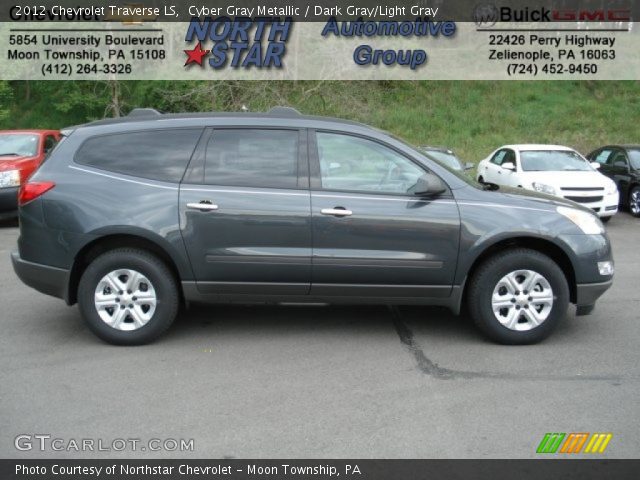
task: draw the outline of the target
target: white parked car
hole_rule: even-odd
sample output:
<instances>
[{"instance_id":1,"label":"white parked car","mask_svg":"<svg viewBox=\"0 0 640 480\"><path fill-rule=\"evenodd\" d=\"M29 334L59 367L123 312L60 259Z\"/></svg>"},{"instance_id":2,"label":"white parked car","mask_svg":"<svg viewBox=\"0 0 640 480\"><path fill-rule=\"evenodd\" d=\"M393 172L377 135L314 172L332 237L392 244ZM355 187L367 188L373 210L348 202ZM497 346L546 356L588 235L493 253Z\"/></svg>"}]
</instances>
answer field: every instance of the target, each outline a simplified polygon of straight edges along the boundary
<instances>
[{"instance_id":1,"label":"white parked car","mask_svg":"<svg viewBox=\"0 0 640 480\"><path fill-rule=\"evenodd\" d=\"M479 163L477 171L477 180L482 183L492 183L497 185L523 188L561 197L574 201L594 210L603 221L609 220L618 211L619 195L617 187L613 181L597 171L599 165L591 163L575 150L564 146L527 144L528 145L506 145L498 149Z\"/></svg>"}]
</instances>

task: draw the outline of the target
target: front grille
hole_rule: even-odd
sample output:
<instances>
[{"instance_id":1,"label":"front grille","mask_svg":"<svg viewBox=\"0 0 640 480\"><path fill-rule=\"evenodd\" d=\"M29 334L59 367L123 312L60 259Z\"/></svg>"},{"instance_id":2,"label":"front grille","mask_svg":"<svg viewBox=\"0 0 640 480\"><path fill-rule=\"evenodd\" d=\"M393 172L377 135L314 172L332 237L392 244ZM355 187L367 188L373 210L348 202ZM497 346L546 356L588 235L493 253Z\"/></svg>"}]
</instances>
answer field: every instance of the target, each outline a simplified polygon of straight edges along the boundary
<instances>
[{"instance_id":1,"label":"front grille","mask_svg":"<svg viewBox=\"0 0 640 480\"><path fill-rule=\"evenodd\" d=\"M566 191L589 192L594 191L605 191L604 187L561 187L561 190Z\"/></svg>"},{"instance_id":2,"label":"front grille","mask_svg":"<svg viewBox=\"0 0 640 480\"><path fill-rule=\"evenodd\" d=\"M586 197L578 196L565 196L564 198L580 203L593 203L598 202L603 200L603 196L590 196Z\"/></svg>"}]
</instances>

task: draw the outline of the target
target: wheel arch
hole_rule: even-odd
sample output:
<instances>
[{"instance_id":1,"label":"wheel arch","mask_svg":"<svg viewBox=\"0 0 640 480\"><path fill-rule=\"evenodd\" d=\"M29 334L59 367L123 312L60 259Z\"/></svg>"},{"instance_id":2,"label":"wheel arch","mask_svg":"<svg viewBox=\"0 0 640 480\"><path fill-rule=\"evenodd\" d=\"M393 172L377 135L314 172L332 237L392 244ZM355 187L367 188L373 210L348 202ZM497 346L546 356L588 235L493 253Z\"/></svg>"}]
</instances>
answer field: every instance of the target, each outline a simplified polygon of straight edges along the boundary
<instances>
[{"instance_id":1,"label":"wheel arch","mask_svg":"<svg viewBox=\"0 0 640 480\"><path fill-rule=\"evenodd\" d=\"M572 260L566 251L556 243L546 238L522 235L499 239L485 246L475 257L464 279L461 297L461 303L466 302L466 297L468 282L475 274L480 265L486 260L497 253L513 248L527 248L543 254L549 257L557 264L564 274L569 288L570 296L570 301L574 304L577 300L577 288L575 272Z\"/></svg>"},{"instance_id":2,"label":"wheel arch","mask_svg":"<svg viewBox=\"0 0 640 480\"><path fill-rule=\"evenodd\" d=\"M620 195L621 197L621 201L620 203L627 208L631 207L630 206L630 199L632 190L637 187L640 187L640 179L633 179L629 184L625 197L626 198L622 198L622 194ZM620 188L618 187L620 192L621 192Z\"/></svg>"},{"instance_id":3,"label":"wheel arch","mask_svg":"<svg viewBox=\"0 0 640 480\"><path fill-rule=\"evenodd\" d=\"M181 269L187 268L175 259L175 253L170 253L170 249L162 242L145 235L130 233L107 233L93 240L82 247L76 255L70 273L66 300L69 305L77 304L77 295L80 279L85 270L93 260L103 253L119 248L136 248L147 251L155 255L166 264L173 274L180 288L180 297L183 302L184 298L181 286Z\"/></svg>"}]
</instances>

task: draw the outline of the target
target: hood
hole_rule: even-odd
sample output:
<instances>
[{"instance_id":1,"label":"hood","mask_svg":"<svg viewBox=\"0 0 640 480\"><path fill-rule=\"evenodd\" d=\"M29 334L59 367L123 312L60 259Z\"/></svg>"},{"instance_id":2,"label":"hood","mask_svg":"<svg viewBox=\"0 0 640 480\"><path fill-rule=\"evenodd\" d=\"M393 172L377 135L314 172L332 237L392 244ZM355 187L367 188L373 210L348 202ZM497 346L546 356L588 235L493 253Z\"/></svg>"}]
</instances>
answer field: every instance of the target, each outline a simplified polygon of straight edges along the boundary
<instances>
[{"instance_id":1,"label":"hood","mask_svg":"<svg viewBox=\"0 0 640 480\"><path fill-rule=\"evenodd\" d=\"M531 203L530 207L539 208L544 206L554 208L558 206L562 206L574 208L592 213L592 210L578 203L559 197L521 188L504 187L502 185L498 190L493 193L497 194L501 194L505 199L509 199L512 203L517 202L524 202Z\"/></svg>"},{"instance_id":2,"label":"hood","mask_svg":"<svg viewBox=\"0 0 640 480\"><path fill-rule=\"evenodd\" d=\"M519 174L524 183L528 183L527 188L533 182L537 182L546 184L552 186L557 189L561 188L598 187L607 187L611 185L612 181L597 171L591 170L589 171L532 171L530 172L524 171Z\"/></svg>"},{"instance_id":3,"label":"hood","mask_svg":"<svg viewBox=\"0 0 640 480\"><path fill-rule=\"evenodd\" d=\"M35 159L35 157L27 156L0 156L0 171L4 171L13 170L24 168L26 163Z\"/></svg>"}]
</instances>

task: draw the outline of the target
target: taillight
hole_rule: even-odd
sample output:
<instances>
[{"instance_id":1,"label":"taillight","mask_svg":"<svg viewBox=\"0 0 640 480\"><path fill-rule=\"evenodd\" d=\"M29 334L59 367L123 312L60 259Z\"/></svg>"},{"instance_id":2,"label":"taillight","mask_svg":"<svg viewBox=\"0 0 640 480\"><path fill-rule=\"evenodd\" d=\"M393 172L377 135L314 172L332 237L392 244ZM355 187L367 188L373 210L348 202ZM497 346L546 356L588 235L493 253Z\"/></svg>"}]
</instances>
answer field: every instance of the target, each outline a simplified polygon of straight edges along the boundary
<instances>
[{"instance_id":1,"label":"taillight","mask_svg":"<svg viewBox=\"0 0 640 480\"><path fill-rule=\"evenodd\" d=\"M55 187L55 182L29 182L24 184L20 187L18 199L19 205L22 206L31 201L39 197L54 187Z\"/></svg>"}]
</instances>

